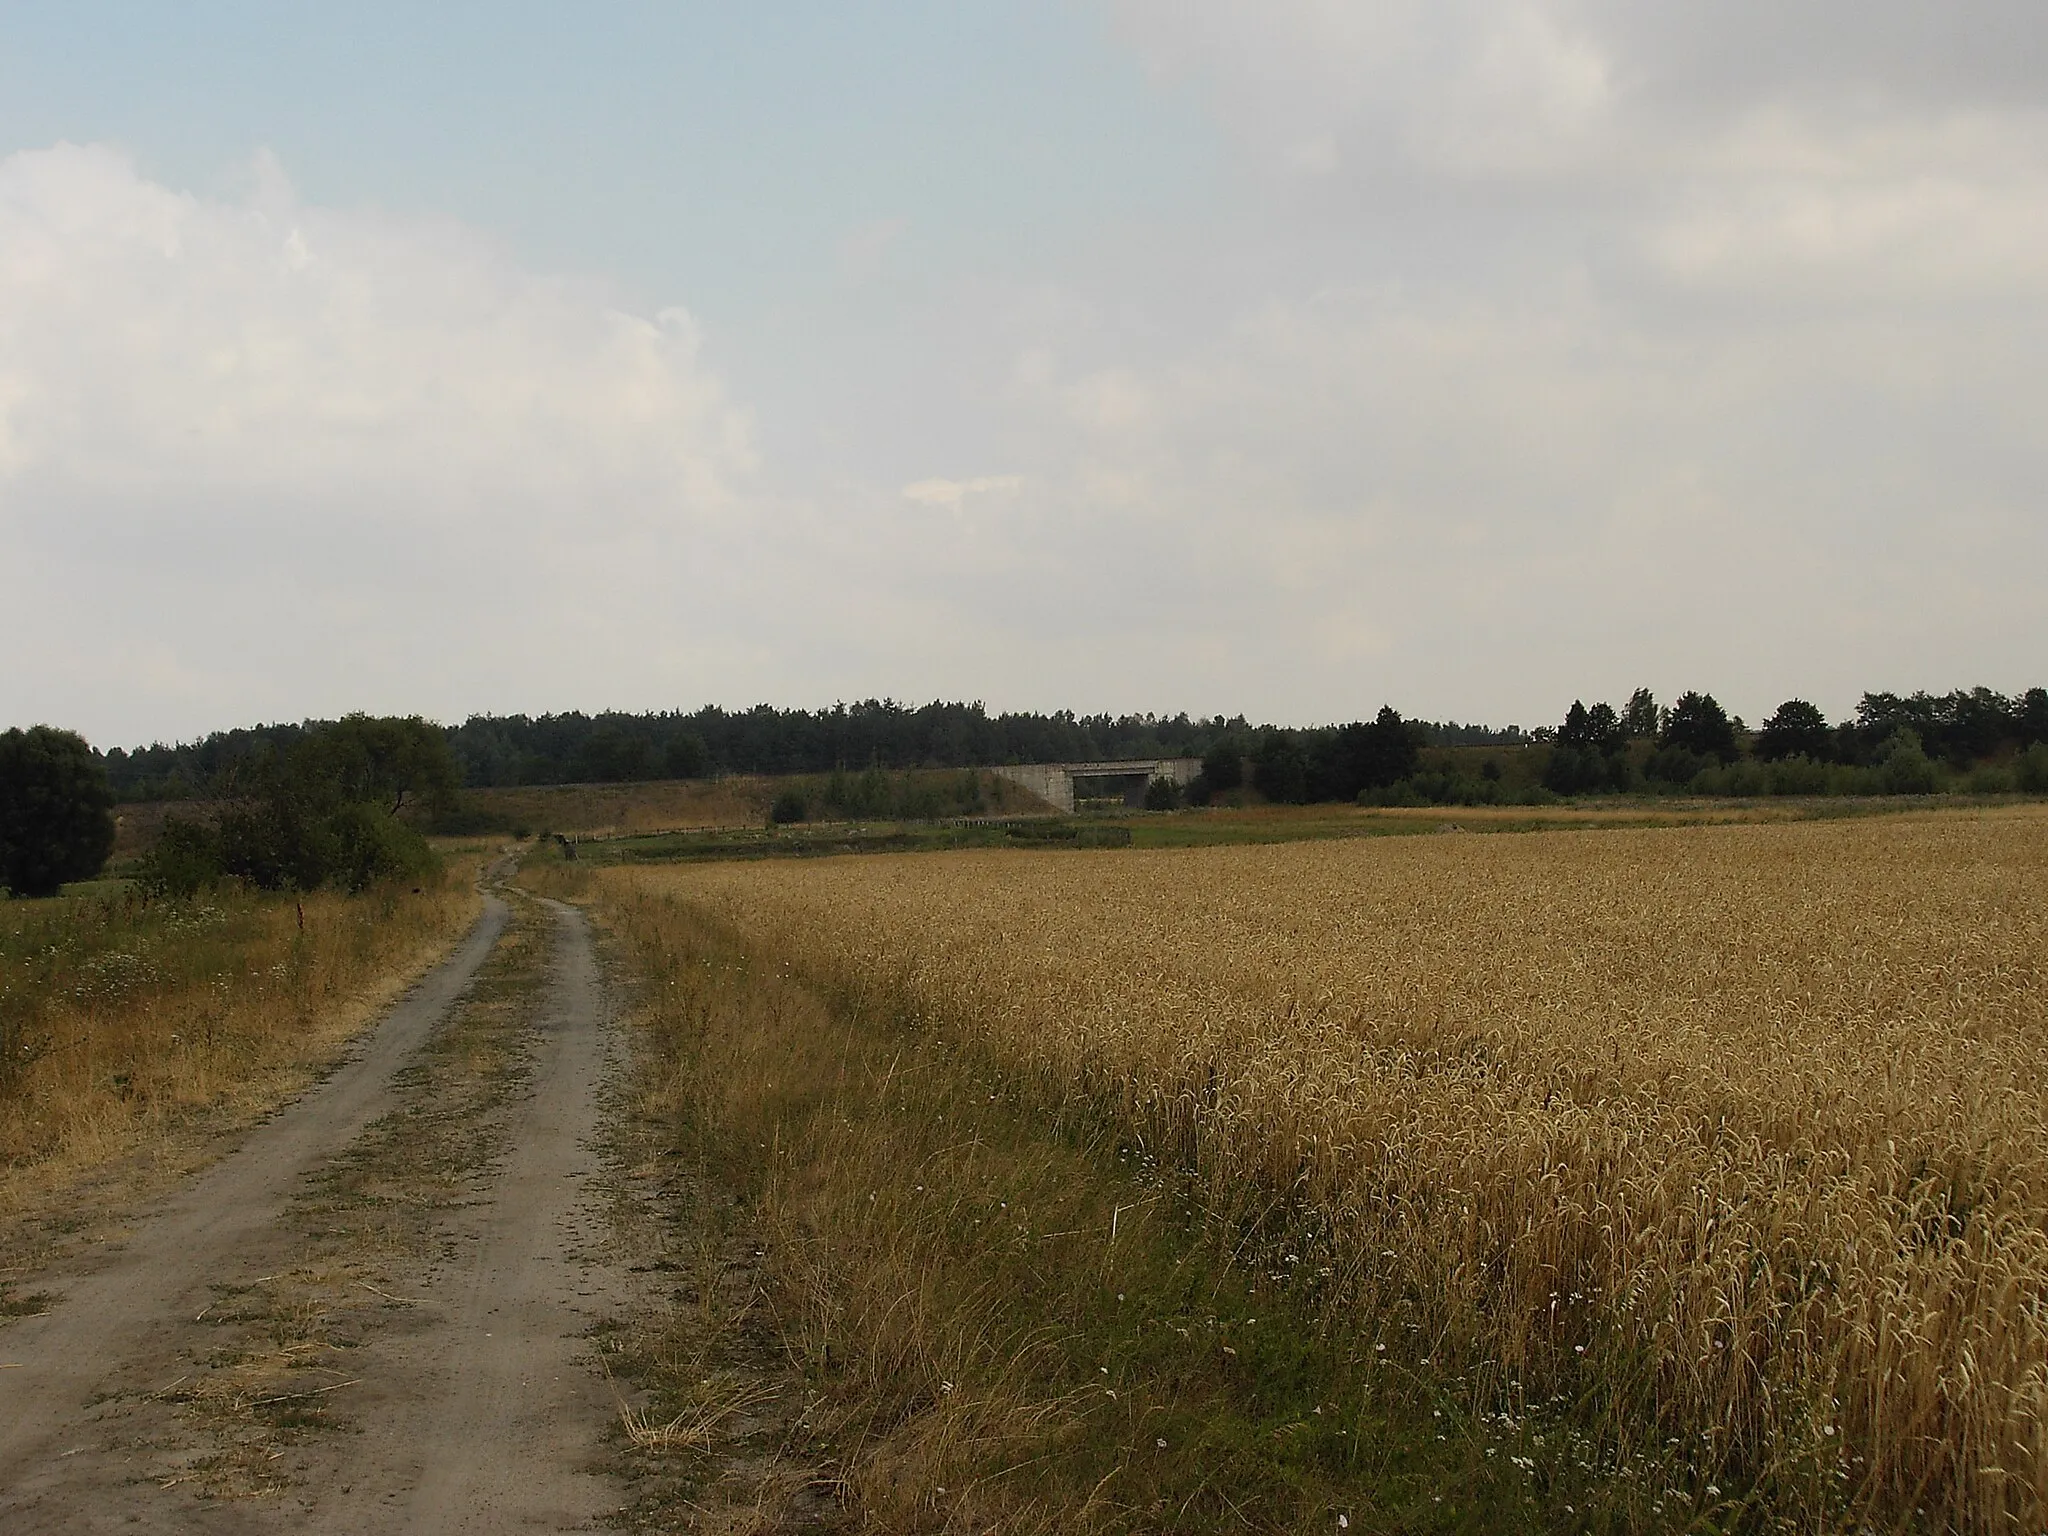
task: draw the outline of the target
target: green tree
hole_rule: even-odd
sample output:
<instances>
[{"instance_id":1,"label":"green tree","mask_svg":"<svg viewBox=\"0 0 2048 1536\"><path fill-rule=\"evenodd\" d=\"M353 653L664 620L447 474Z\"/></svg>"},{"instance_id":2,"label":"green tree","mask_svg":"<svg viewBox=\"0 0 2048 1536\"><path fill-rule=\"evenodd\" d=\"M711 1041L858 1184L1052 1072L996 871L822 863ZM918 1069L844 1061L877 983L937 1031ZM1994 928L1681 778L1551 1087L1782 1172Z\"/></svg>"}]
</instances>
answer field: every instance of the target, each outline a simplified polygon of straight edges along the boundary
<instances>
[{"instance_id":1,"label":"green tree","mask_svg":"<svg viewBox=\"0 0 2048 1536\"><path fill-rule=\"evenodd\" d=\"M226 783L212 825L186 822L150 857L144 878L158 890L182 894L225 874L265 889L310 889L330 883L355 892L383 880L422 879L439 865L423 837L397 814L412 796L428 808L452 809L457 797L453 759L441 730L421 720L359 716L310 729L282 745L269 745Z\"/></svg>"},{"instance_id":2,"label":"green tree","mask_svg":"<svg viewBox=\"0 0 2048 1536\"><path fill-rule=\"evenodd\" d=\"M1420 754L1414 730L1391 706L1383 706L1371 723L1357 722L1343 726L1318 741L1308 787L1316 799L1354 801L1363 790L1386 788L1414 774Z\"/></svg>"},{"instance_id":3,"label":"green tree","mask_svg":"<svg viewBox=\"0 0 2048 1536\"><path fill-rule=\"evenodd\" d=\"M1301 747L1292 735L1284 731L1272 730L1267 732L1259 744L1254 766L1253 785L1269 800L1279 803L1304 803L1308 795L1308 765Z\"/></svg>"},{"instance_id":4,"label":"green tree","mask_svg":"<svg viewBox=\"0 0 2048 1536\"><path fill-rule=\"evenodd\" d=\"M2048 689L2036 687L2027 690L2016 703L2017 724L2023 743L2030 744L2048 742Z\"/></svg>"},{"instance_id":5,"label":"green tree","mask_svg":"<svg viewBox=\"0 0 2048 1536\"><path fill-rule=\"evenodd\" d=\"M114 845L113 799L103 767L81 736L44 725L0 733L0 883L19 897L54 896L65 882L92 878L102 868Z\"/></svg>"},{"instance_id":6,"label":"green tree","mask_svg":"<svg viewBox=\"0 0 2048 1536\"><path fill-rule=\"evenodd\" d=\"M1648 739L1656 737L1660 729L1659 712L1652 692L1646 688L1637 688L1631 695L1621 718L1621 729L1626 736L1633 739Z\"/></svg>"},{"instance_id":7,"label":"green tree","mask_svg":"<svg viewBox=\"0 0 2048 1536\"><path fill-rule=\"evenodd\" d=\"M665 766L670 778L693 779L705 776L709 769L709 755L703 738L695 732L686 730L678 733L670 739L665 752Z\"/></svg>"},{"instance_id":8,"label":"green tree","mask_svg":"<svg viewBox=\"0 0 2048 1536\"><path fill-rule=\"evenodd\" d=\"M1242 742L1234 737L1226 737L1210 747L1202 759L1201 776L1207 789L1213 792L1222 792L1240 787L1244 779L1244 752Z\"/></svg>"},{"instance_id":9,"label":"green tree","mask_svg":"<svg viewBox=\"0 0 2048 1536\"><path fill-rule=\"evenodd\" d=\"M1764 724L1754 742L1755 756L1766 761L1776 761L1795 756L1803 756L1815 762L1827 762L1833 754L1834 732L1819 709L1806 700L1785 700Z\"/></svg>"},{"instance_id":10,"label":"green tree","mask_svg":"<svg viewBox=\"0 0 2048 1536\"><path fill-rule=\"evenodd\" d=\"M1712 695L1689 691L1682 695L1672 707L1659 739L1660 748L1674 749L1700 757L1713 757L1725 762L1732 761L1737 754L1733 723Z\"/></svg>"},{"instance_id":11,"label":"green tree","mask_svg":"<svg viewBox=\"0 0 2048 1536\"><path fill-rule=\"evenodd\" d=\"M401 813L409 797L421 802L432 815L444 815L456 810L460 795L461 774L443 729L418 717L373 717L358 712L309 732L297 749L309 755L298 771L332 779L342 798L351 801L384 803L393 815Z\"/></svg>"}]
</instances>

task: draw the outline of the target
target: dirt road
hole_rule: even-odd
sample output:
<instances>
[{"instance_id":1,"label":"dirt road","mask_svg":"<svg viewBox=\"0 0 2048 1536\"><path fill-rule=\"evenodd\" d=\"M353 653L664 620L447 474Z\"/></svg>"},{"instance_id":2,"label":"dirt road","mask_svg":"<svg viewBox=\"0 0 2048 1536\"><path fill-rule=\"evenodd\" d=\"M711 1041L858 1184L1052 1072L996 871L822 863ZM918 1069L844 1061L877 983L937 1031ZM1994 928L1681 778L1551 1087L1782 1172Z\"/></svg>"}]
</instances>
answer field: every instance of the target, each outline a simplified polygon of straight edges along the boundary
<instances>
[{"instance_id":1,"label":"dirt road","mask_svg":"<svg viewBox=\"0 0 2048 1536\"><path fill-rule=\"evenodd\" d=\"M585 920L568 907L495 897L470 936L381 1023L354 1057L83 1270L43 1277L49 1309L0 1328L0 1527L12 1531L565 1531L595 1528L624 1501L619 1486L601 1471L603 1433L618 1411L590 1332L622 1296L606 1233L595 1141L613 1046Z\"/></svg>"}]
</instances>

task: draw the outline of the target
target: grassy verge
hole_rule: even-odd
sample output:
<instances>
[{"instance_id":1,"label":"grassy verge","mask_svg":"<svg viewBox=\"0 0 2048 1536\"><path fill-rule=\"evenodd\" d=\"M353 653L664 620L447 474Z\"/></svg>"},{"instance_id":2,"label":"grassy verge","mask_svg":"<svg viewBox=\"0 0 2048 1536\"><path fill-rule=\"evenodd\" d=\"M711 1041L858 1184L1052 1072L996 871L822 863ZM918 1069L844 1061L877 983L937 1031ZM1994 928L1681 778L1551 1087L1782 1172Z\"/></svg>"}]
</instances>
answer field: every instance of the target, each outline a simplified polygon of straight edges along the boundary
<instances>
[{"instance_id":1,"label":"grassy verge","mask_svg":"<svg viewBox=\"0 0 2048 1536\"><path fill-rule=\"evenodd\" d=\"M1294 1213L1210 1209L1200 1189L1084 1108L1039 1097L972 1042L904 1012L886 992L844 992L802 972L802 956L759 951L680 903L556 865L528 877L556 894L593 896L638 972L636 1108L657 1165L701 1212L714 1212L667 1323L644 1330L623 1356L650 1396L642 1423L671 1425L678 1471L675 1498L697 1529L771 1529L823 1489L860 1528L890 1532L1633 1530L1719 1524L1688 1490L1680 1461L1615 1463L1576 1429L1584 1405L1521 1401L1511 1381L1432 1365L1434 1341L1400 1309L1344 1321L1318 1302L1333 1273Z\"/></svg>"},{"instance_id":2,"label":"grassy verge","mask_svg":"<svg viewBox=\"0 0 2048 1536\"><path fill-rule=\"evenodd\" d=\"M387 889L352 898L322 891L299 898L228 891L190 902L151 902L131 890L0 904L0 1231L5 1231L5 1269L22 1269L41 1244L81 1225L91 1207L154 1188L202 1161L220 1132L247 1124L299 1089L369 1020L466 930L480 908L474 882L486 850L452 848L446 877L420 889Z\"/></svg>"}]
</instances>

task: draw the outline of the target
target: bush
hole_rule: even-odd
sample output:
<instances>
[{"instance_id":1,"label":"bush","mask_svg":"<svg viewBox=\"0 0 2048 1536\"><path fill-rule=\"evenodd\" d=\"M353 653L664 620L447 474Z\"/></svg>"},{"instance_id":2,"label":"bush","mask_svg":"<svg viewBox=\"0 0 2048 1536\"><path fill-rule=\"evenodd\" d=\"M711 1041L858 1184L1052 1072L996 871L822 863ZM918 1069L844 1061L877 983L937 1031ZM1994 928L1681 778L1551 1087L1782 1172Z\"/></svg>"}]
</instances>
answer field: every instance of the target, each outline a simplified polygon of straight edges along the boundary
<instances>
[{"instance_id":1,"label":"bush","mask_svg":"<svg viewBox=\"0 0 2048 1536\"><path fill-rule=\"evenodd\" d=\"M1918 736L1910 730L1900 730L1881 751L1878 772L1884 793L1894 795L1920 795L1932 793L1940 787L1940 775L1936 764L1925 755Z\"/></svg>"},{"instance_id":2,"label":"bush","mask_svg":"<svg viewBox=\"0 0 2048 1536\"><path fill-rule=\"evenodd\" d=\"M2014 772L2004 765L1991 763L1981 763L1971 773L1967 781L1967 788L1971 794L2009 794L2015 789Z\"/></svg>"},{"instance_id":3,"label":"bush","mask_svg":"<svg viewBox=\"0 0 2048 1536\"><path fill-rule=\"evenodd\" d=\"M1753 797L1766 793L1769 783L1766 769L1752 761L1739 761L1728 765L1705 768L1687 786L1691 793L1704 796L1737 797Z\"/></svg>"},{"instance_id":4,"label":"bush","mask_svg":"<svg viewBox=\"0 0 2048 1536\"><path fill-rule=\"evenodd\" d=\"M217 884L223 875L220 840L216 830L178 817L167 818L156 846L143 858L139 874L142 885L156 895L186 898Z\"/></svg>"},{"instance_id":5,"label":"bush","mask_svg":"<svg viewBox=\"0 0 2048 1536\"><path fill-rule=\"evenodd\" d=\"M1611 791L1625 791L1631 787L1632 769L1626 754L1619 751L1607 752L1593 746L1558 745L1552 749L1542 776L1543 786L1555 794L1566 795Z\"/></svg>"},{"instance_id":6,"label":"bush","mask_svg":"<svg viewBox=\"0 0 2048 1536\"><path fill-rule=\"evenodd\" d=\"M2024 793L2035 794L2048 793L2048 743L2036 742L2014 761L2014 775L2017 788Z\"/></svg>"},{"instance_id":7,"label":"bush","mask_svg":"<svg viewBox=\"0 0 2048 1536\"><path fill-rule=\"evenodd\" d=\"M25 898L55 895L66 882L91 878L102 869L114 843L113 802L104 769L86 742L73 732L40 726L0 732L0 885Z\"/></svg>"},{"instance_id":8,"label":"bush","mask_svg":"<svg viewBox=\"0 0 2048 1536\"><path fill-rule=\"evenodd\" d=\"M1828 765L1803 755L1795 755L1772 762L1766 774L1767 793L1778 796L1816 796L1830 793L1831 775Z\"/></svg>"},{"instance_id":9,"label":"bush","mask_svg":"<svg viewBox=\"0 0 2048 1536\"><path fill-rule=\"evenodd\" d=\"M769 815L770 823L778 826L799 823L808 819L809 809L804 796L799 791L792 789L781 792L772 803Z\"/></svg>"},{"instance_id":10,"label":"bush","mask_svg":"<svg viewBox=\"0 0 2048 1536\"><path fill-rule=\"evenodd\" d=\"M1181 807L1181 788L1170 778L1161 776L1153 778L1148 784L1144 796L1144 810L1159 812L1172 811Z\"/></svg>"},{"instance_id":11,"label":"bush","mask_svg":"<svg viewBox=\"0 0 2048 1536\"><path fill-rule=\"evenodd\" d=\"M439 862L420 834L381 806L358 802L337 811L327 830L334 844L334 861L328 877L353 893L386 881L421 882L438 873Z\"/></svg>"},{"instance_id":12,"label":"bush","mask_svg":"<svg viewBox=\"0 0 2048 1536\"><path fill-rule=\"evenodd\" d=\"M1691 785L1705 770L1718 765L1714 759L1691 751L1681 746L1663 746L1653 753L1644 765L1644 772L1647 778L1675 786Z\"/></svg>"}]
</instances>

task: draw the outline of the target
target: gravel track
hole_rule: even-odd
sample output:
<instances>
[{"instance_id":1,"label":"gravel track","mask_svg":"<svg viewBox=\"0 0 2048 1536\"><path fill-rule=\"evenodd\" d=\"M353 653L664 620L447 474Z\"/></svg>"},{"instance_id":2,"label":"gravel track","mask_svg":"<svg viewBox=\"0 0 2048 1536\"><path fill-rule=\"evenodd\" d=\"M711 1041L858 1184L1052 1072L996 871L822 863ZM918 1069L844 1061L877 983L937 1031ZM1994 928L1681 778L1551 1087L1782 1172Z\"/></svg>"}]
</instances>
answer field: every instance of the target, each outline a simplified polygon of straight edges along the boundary
<instances>
[{"instance_id":1,"label":"gravel track","mask_svg":"<svg viewBox=\"0 0 2048 1536\"><path fill-rule=\"evenodd\" d=\"M507 929L507 902L493 894L474 930L373 1029L345 1064L96 1256L90 1271L38 1280L54 1298L47 1312L0 1328L0 1531L436 1532L585 1530L599 1526L625 1499L603 1467L603 1434L617 1407L588 1334L620 1304L594 1147L613 1042L586 923L575 909L546 902L547 958L530 1034L528 1091L502 1110L503 1155L479 1171L475 1193L441 1223L440 1260L409 1280L401 1322L369 1333L351 1359L345 1402L352 1432L320 1434L273 1497L205 1498L147 1461L139 1420L121 1405L144 1399L195 1353L195 1324L230 1278L293 1248L288 1209L312 1177L402 1102L394 1081L451 1016Z\"/></svg>"}]
</instances>

